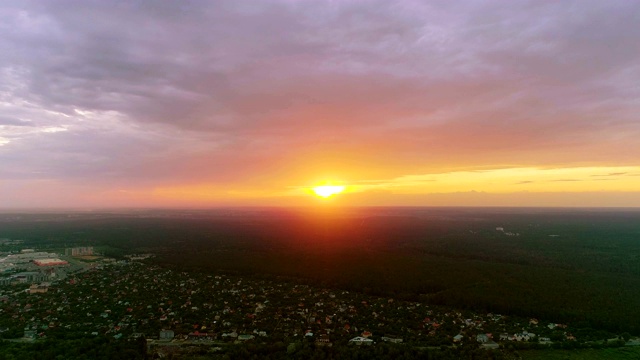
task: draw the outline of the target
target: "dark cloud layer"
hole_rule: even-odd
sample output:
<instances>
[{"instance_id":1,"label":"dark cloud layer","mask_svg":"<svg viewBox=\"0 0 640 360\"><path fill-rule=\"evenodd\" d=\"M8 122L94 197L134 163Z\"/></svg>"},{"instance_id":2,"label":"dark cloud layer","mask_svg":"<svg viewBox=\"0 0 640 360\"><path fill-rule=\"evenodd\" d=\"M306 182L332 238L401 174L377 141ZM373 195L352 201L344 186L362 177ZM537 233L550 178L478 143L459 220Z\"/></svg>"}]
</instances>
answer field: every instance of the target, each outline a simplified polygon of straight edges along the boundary
<instances>
[{"instance_id":1,"label":"dark cloud layer","mask_svg":"<svg viewBox=\"0 0 640 360\"><path fill-rule=\"evenodd\" d=\"M342 176L355 181L475 167L530 166L638 165L640 154L640 103L640 46L640 4L632 1L467 1L463 2L377 1L288 1L255 2L221 1L7 1L0 6L0 179L53 180L136 186L187 183L227 184L261 182L276 186L288 181L298 184L331 171L342 171Z\"/></svg>"}]
</instances>

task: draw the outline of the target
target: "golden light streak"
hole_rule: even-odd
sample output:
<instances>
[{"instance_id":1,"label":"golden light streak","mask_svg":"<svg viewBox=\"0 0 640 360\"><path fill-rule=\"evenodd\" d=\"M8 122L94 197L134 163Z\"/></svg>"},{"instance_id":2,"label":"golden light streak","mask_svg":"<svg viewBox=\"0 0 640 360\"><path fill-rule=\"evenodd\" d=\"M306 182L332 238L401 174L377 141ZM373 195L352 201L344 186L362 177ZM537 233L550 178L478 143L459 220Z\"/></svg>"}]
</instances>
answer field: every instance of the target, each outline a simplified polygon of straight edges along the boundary
<instances>
[{"instance_id":1,"label":"golden light streak","mask_svg":"<svg viewBox=\"0 0 640 360\"><path fill-rule=\"evenodd\" d=\"M631 166L619 167L583 167L561 168L534 168L524 167L451 172L420 175L409 175L386 180L360 182L351 186L351 192L362 192L380 190L390 191L397 194L451 193L477 191L491 193L542 192L567 192L640 191L640 167Z\"/></svg>"},{"instance_id":2,"label":"golden light streak","mask_svg":"<svg viewBox=\"0 0 640 360\"><path fill-rule=\"evenodd\" d=\"M310 195L324 200L337 199L339 194L340 205L361 203L363 199L388 199L388 203L402 205L408 195L453 194L461 198L472 198L474 193L499 194L507 196L511 194L540 194L541 200L551 199L558 194L584 193L601 194L629 193L640 192L640 166L609 166L595 167L568 167L548 168L526 167L508 167L488 169L474 169L436 173L408 175L385 179L358 178L349 173L348 186L338 182L327 181L315 182L313 186L296 184L300 179L279 178L248 185L229 184L225 185L203 183L155 187L149 195L156 201L171 201L177 203L202 204L206 203L217 204L264 205L294 205L316 204L309 202Z\"/></svg>"}]
</instances>

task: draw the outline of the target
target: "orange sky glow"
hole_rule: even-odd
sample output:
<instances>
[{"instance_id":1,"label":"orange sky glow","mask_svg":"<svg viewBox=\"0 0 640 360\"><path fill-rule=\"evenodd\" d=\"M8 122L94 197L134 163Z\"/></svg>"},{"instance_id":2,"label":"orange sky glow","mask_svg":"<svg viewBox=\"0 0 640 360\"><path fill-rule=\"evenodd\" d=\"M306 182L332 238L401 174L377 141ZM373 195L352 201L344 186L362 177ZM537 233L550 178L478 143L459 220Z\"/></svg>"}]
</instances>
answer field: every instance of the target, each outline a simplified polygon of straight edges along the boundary
<instances>
[{"instance_id":1,"label":"orange sky glow","mask_svg":"<svg viewBox=\"0 0 640 360\"><path fill-rule=\"evenodd\" d=\"M640 53L637 22L640 4L629 1L584 1L577 7L568 2L503 1L422 3L411 1L275 1L269 2L175 2L111 4L107 2L9 2L0 8L0 71L0 209L47 208L275 206L467 206L640 207ZM344 191L326 198L316 196L312 188L323 185L344 186Z\"/></svg>"}]
</instances>

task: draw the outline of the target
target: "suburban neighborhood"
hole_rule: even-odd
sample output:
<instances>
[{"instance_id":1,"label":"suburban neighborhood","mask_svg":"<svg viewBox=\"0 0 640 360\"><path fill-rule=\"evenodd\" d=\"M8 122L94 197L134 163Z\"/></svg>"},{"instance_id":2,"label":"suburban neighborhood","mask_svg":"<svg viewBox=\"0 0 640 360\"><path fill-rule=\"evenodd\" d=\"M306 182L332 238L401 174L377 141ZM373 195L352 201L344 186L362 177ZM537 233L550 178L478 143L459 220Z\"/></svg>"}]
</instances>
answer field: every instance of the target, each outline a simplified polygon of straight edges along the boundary
<instances>
[{"instance_id":1,"label":"suburban neighborhood","mask_svg":"<svg viewBox=\"0 0 640 360\"><path fill-rule=\"evenodd\" d=\"M250 342L261 343L281 342L287 344L305 343L320 347L337 345L370 346L385 343L416 347L458 346L471 343L488 350L504 348L522 343L544 345L595 340L591 338L579 338L570 325L487 313L483 314L437 307L421 303L371 296L344 290L317 288L290 281L275 281L229 275L176 271L148 263L149 255L136 255L120 260L98 257L85 263L60 255L69 260L61 260L41 272L32 271L30 276L21 271L6 277L0 297L0 336L5 339L19 339L24 342L44 339L52 333L94 337L107 336L116 339L145 339L149 351L161 353L194 344L217 346ZM43 266L32 261L23 263L30 271Z\"/></svg>"}]
</instances>

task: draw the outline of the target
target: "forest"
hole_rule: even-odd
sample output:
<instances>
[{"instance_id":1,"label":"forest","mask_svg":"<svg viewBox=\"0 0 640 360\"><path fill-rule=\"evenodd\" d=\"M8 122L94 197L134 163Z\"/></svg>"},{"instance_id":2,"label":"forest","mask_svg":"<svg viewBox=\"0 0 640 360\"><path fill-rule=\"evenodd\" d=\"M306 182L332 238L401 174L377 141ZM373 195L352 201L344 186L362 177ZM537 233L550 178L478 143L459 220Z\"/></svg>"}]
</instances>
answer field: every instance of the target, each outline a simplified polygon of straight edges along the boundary
<instances>
[{"instance_id":1,"label":"forest","mask_svg":"<svg viewBox=\"0 0 640 360\"><path fill-rule=\"evenodd\" d=\"M324 209L235 209L57 214L0 214L0 238L21 239L31 246L56 250L75 245L92 245L109 255L118 256L135 253L152 253L154 263L187 271L221 272L247 276L299 281L318 286L339 288L405 299L417 299L438 305L538 318L542 321L568 322L587 331L595 329L640 334L640 326L634 319L640 318L640 211L618 209L420 208L368 208Z\"/></svg>"}]
</instances>

